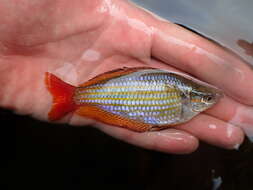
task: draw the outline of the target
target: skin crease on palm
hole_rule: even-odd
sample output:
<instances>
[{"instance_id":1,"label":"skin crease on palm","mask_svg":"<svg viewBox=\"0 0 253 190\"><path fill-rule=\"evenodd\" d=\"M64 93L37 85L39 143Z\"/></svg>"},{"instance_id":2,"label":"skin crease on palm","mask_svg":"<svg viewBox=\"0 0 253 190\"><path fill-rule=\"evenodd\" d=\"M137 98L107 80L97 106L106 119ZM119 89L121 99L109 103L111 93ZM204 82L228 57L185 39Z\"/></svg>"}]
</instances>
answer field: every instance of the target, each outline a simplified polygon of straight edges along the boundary
<instances>
[{"instance_id":1,"label":"skin crease on palm","mask_svg":"<svg viewBox=\"0 0 253 190\"><path fill-rule=\"evenodd\" d=\"M238 58L213 43L174 24L164 20L124 0L40 0L36 1L28 0L3 0L0 5L0 107L12 109L19 114L27 114L39 119L46 121L52 102L52 98L44 83L44 76L47 71L56 75L65 81L76 86L97 75L116 68L126 67L147 66L169 70L177 70L187 73L222 89L226 94L217 105L186 123L173 128L155 132L138 133L117 127L104 125L71 113L60 121L60 123L68 123L75 126L83 126L92 124L109 135L132 144L146 148L165 152L179 154L192 152L197 149L200 140L216 146L231 149L238 148L243 141L244 135L243 128L253 126L253 82L253 71Z\"/></svg>"}]
</instances>

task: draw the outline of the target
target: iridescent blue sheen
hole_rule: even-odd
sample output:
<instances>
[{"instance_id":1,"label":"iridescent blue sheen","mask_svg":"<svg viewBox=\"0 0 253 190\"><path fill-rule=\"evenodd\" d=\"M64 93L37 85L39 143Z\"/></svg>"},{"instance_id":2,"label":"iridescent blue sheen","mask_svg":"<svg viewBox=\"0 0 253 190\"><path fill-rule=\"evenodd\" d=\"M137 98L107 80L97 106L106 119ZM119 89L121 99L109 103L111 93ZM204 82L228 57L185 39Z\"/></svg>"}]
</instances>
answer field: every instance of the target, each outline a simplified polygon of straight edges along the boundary
<instances>
[{"instance_id":1,"label":"iridescent blue sheen","mask_svg":"<svg viewBox=\"0 0 253 190\"><path fill-rule=\"evenodd\" d=\"M106 80L103 83L95 84L89 86L76 88L75 102L79 105L85 105L87 104L95 106L107 112L118 115L122 117L148 124L157 125L167 125L180 123L188 120L199 113L199 112L192 110L189 106L192 100L187 94L198 88L198 84L175 73L165 71L157 69L146 69ZM204 91L202 94L216 92L213 88L208 92L209 88L202 87ZM212 104L208 105L202 109L205 109Z\"/></svg>"}]
</instances>

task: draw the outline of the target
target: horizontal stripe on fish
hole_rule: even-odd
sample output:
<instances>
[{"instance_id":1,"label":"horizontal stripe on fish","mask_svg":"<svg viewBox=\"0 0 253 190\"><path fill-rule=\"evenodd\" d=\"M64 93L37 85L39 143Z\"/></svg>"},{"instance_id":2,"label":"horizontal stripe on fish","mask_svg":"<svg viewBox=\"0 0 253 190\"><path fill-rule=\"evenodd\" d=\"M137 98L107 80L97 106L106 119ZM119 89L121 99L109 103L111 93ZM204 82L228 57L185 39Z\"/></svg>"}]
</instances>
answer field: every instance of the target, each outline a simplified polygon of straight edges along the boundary
<instances>
[{"instance_id":1,"label":"horizontal stripe on fish","mask_svg":"<svg viewBox=\"0 0 253 190\"><path fill-rule=\"evenodd\" d=\"M179 116L177 115L182 113L180 113L180 109L174 109L174 111L170 111L156 112L146 113L148 112L135 112L127 113L127 115L132 116L145 116L143 117L151 116L155 116L159 118L160 117L165 118L163 117L172 118Z\"/></svg>"},{"instance_id":2,"label":"horizontal stripe on fish","mask_svg":"<svg viewBox=\"0 0 253 190\"><path fill-rule=\"evenodd\" d=\"M120 92L124 91L126 92L143 91L158 91L160 92L165 91L169 88L167 86L163 86L155 85L152 86L147 84L146 86L136 85L138 86L106 86L98 88L91 89L87 89L83 90L83 93L105 92Z\"/></svg>"},{"instance_id":3,"label":"horizontal stripe on fish","mask_svg":"<svg viewBox=\"0 0 253 190\"><path fill-rule=\"evenodd\" d=\"M145 112L154 111L165 111L172 110L181 106L181 104L179 103L175 104L174 104L163 106L138 106L132 107L124 105L116 106L118 105L99 105L99 107L103 108L103 109L119 111L135 111L137 110Z\"/></svg>"},{"instance_id":4,"label":"horizontal stripe on fish","mask_svg":"<svg viewBox=\"0 0 253 190\"><path fill-rule=\"evenodd\" d=\"M130 119L138 120L143 122L147 122L153 124L161 125L167 123L171 123L180 119L181 115L181 110L179 107L178 109L174 109L174 111L170 112L162 111L164 112L151 112L147 113L139 112L129 112L113 111L115 110L109 112L125 117L126 117Z\"/></svg>"},{"instance_id":5,"label":"horizontal stripe on fish","mask_svg":"<svg viewBox=\"0 0 253 190\"><path fill-rule=\"evenodd\" d=\"M145 112L135 112L127 113L123 112L115 111L116 114L116 112L120 115L126 115L130 117L136 117L134 116L145 117L149 117L154 116L158 118L160 117L165 118L165 117L167 118L171 118L178 117L178 115L181 115L180 110L181 109L176 109L175 111L171 112L167 111L161 112L153 112L149 113ZM115 110L111 111L114 112L114 111Z\"/></svg>"},{"instance_id":6,"label":"horizontal stripe on fish","mask_svg":"<svg viewBox=\"0 0 253 190\"><path fill-rule=\"evenodd\" d=\"M166 105L175 103L180 102L181 99L175 98L176 99L159 100L146 100L148 101L142 100L130 100L132 99L124 100L117 100L99 99L101 100L96 99L92 100L88 99L82 100L77 100L77 103L81 104L84 103L84 104L91 103L96 104L119 105L127 105L131 106L140 105L144 106L149 105Z\"/></svg>"},{"instance_id":7,"label":"horizontal stripe on fish","mask_svg":"<svg viewBox=\"0 0 253 190\"><path fill-rule=\"evenodd\" d=\"M171 94L171 96L153 96L140 96L142 97L134 96L123 96L119 95L105 96L100 95L98 96L83 96L76 98L79 100L116 100L114 101L121 100L130 100L130 99L134 101L138 100L149 101L155 100L156 101L164 100L175 99L180 98L180 96L176 94Z\"/></svg>"},{"instance_id":8,"label":"horizontal stripe on fish","mask_svg":"<svg viewBox=\"0 0 253 190\"><path fill-rule=\"evenodd\" d=\"M126 112L110 110L105 110L110 112L121 116L126 117L130 119L138 120L143 122L147 122L158 125L166 123L170 123L180 119L181 115L181 110L179 107L178 109L174 109L174 111L170 111L154 112L146 112L148 113L142 112Z\"/></svg>"},{"instance_id":9,"label":"horizontal stripe on fish","mask_svg":"<svg viewBox=\"0 0 253 190\"><path fill-rule=\"evenodd\" d=\"M146 92L138 92L134 91L136 92L127 92L129 93L120 92L114 93L116 92L104 93L98 93L90 94L88 93L76 94L76 99L80 100L87 99L105 99L103 98L112 99L167 99L165 98L169 99L172 98L181 97L181 93L177 91L171 92L162 92L158 93Z\"/></svg>"},{"instance_id":10,"label":"horizontal stripe on fish","mask_svg":"<svg viewBox=\"0 0 253 190\"><path fill-rule=\"evenodd\" d=\"M127 115L132 116L151 116L162 117L166 116L167 117L171 117L171 118L175 117L177 113L180 113L180 109L173 109L173 111L169 111L157 112L159 111L155 112L135 112L127 113Z\"/></svg>"},{"instance_id":11,"label":"horizontal stripe on fish","mask_svg":"<svg viewBox=\"0 0 253 190\"><path fill-rule=\"evenodd\" d=\"M177 89L173 88L166 88L166 90L165 91L157 90L150 91L150 89L149 89L145 91L136 91L132 90L128 91L124 90L125 91L105 91L95 90L91 90L83 89L79 88L75 93L79 96L80 95L85 95L102 94L111 94L112 92L124 94L132 94L136 93L143 94L141 93L146 94L166 93L179 92L177 93L181 92Z\"/></svg>"},{"instance_id":12,"label":"horizontal stripe on fish","mask_svg":"<svg viewBox=\"0 0 253 190\"><path fill-rule=\"evenodd\" d=\"M121 94L124 95L128 94L126 95L132 95L136 94L145 95L151 94L155 95L160 94L168 94L168 95L172 93L181 93L180 91L175 89L176 90L165 89L167 90L161 91L152 91L148 90L144 91L133 90L127 91L103 91L105 92L101 91L92 91L94 92L85 91L79 92L81 91L76 91L76 96L89 95L103 95L101 94L107 95L111 95L112 93L117 95Z\"/></svg>"}]
</instances>

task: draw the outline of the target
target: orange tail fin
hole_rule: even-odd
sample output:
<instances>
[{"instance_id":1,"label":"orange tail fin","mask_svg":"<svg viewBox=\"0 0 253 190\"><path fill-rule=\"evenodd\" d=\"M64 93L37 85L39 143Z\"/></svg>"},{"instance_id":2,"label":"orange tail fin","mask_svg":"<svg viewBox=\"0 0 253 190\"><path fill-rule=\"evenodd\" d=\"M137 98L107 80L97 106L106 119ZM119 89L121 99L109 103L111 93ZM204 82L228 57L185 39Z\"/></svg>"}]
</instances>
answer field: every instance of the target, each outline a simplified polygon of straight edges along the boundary
<instances>
[{"instance_id":1,"label":"orange tail fin","mask_svg":"<svg viewBox=\"0 0 253 190\"><path fill-rule=\"evenodd\" d=\"M77 107L78 106L74 103L73 98L75 87L71 85L66 83L54 75L50 73L46 72L45 77L45 82L48 90L49 90L53 97L53 104L51 109L49 113L48 114L48 119L52 121L61 119L64 116L70 112L74 111Z\"/></svg>"}]
</instances>

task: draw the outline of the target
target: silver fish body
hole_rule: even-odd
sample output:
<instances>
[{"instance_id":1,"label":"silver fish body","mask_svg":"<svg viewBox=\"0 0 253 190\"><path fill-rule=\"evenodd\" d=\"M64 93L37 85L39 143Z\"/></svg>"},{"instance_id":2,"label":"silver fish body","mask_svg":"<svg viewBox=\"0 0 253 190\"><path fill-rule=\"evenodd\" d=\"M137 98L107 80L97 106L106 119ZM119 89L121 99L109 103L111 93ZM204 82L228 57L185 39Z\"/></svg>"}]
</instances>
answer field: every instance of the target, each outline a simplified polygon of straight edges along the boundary
<instances>
[{"instance_id":1,"label":"silver fish body","mask_svg":"<svg viewBox=\"0 0 253 190\"><path fill-rule=\"evenodd\" d=\"M201 112L207 109L216 103L222 94L219 90L200 81L190 78L178 73L170 72L158 69L154 69L145 69L112 78L105 79L101 82L96 83L89 86L81 87L77 87L75 94L75 102L79 105L91 105L112 114L134 121L160 127L174 125L186 122Z\"/></svg>"}]
</instances>

